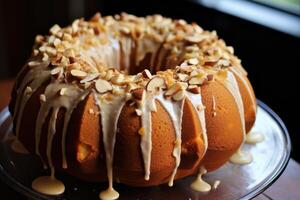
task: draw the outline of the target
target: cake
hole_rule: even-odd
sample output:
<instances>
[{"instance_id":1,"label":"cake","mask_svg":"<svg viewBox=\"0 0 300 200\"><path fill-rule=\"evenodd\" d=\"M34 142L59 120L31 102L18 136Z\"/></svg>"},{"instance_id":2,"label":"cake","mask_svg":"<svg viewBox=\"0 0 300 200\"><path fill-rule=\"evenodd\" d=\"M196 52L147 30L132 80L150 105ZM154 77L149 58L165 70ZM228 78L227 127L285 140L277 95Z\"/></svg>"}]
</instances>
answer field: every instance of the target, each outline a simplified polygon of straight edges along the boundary
<instances>
[{"instance_id":1,"label":"cake","mask_svg":"<svg viewBox=\"0 0 300 200\"><path fill-rule=\"evenodd\" d=\"M65 171L73 176L89 181L108 182L108 189L100 194L101 198L117 198L118 194L113 188L114 181L131 186L151 186L167 183L172 187L174 180L196 174L200 171L212 171L218 169L234 155L239 158L244 155L240 148L254 123L256 112L256 99L250 83L240 61L234 54L233 48L229 46L213 32L205 31L195 23L190 24L183 20L174 20L157 15L138 17L124 13L119 15L103 17L98 13L88 21L77 19L71 25L64 28L54 24L47 36L37 35L32 54L18 75L12 94L10 109L14 122L14 133L30 153L38 155L45 166L51 168L51 176L54 180L55 170Z\"/></svg>"}]
</instances>

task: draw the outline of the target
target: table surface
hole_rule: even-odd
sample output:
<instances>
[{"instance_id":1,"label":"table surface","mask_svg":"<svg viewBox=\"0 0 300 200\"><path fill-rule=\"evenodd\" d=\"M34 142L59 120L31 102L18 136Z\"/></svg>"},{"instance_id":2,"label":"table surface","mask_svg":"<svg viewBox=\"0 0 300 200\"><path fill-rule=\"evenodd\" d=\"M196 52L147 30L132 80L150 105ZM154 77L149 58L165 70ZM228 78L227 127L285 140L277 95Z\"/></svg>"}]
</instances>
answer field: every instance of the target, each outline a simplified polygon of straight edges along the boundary
<instances>
[{"instance_id":1,"label":"table surface","mask_svg":"<svg viewBox=\"0 0 300 200\"><path fill-rule=\"evenodd\" d=\"M268 200L272 199L281 200L295 200L300 199L300 189L298 188L300 184L300 166L295 160L291 159L289 162L287 167L279 179L269 188L261 194L253 199L258 200ZM9 79L5 80L0 80L0 110L6 106L7 106L10 98L10 92L14 83L14 79ZM0 182L0 196L5 197L4 199L16 200L22 199L26 199L8 187L4 183Z\"/></svg>"}]
</instances>

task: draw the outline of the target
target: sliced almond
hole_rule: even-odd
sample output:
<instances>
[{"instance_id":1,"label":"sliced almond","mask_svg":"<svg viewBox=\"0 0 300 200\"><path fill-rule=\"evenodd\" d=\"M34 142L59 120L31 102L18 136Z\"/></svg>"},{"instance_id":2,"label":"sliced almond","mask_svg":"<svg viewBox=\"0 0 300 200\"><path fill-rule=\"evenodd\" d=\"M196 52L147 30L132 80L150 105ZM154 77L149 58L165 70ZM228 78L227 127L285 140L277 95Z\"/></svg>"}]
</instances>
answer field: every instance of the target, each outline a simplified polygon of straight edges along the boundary
<instances>
[{"instance_id":1,"label":"sliced almond","mask_svg":"<svg viewBox=\"0 0 300 200\"><path fill-rule=\"evenodd\" d=\"M197 65L199 62L197 58L192 58L187 61L189 63L187 64L193 65Z\"/></svg>"},{"instance_id":2,"label":"sliced almond","mask_svg":"<svg viewBox=\"0 0 300 200\"><path fill-rule=\"evenodd\" d=\"M98 92L102 94L103 93L105 93L112 90L113 89L111 84L107 81L105 80L100 79L95 82L95 87Z\"/></svg>"},{"instance_id":3,"label":"sliced almond","mask_svg":"<svg viewBox=\"0 0 300 200\"><path fill-rule=\"evenodd\" d=\"M179 80L182 81L186 81L188 79L188 75L187 74L179 73L177 75Z\"/></svg>"},{"instance_id":4,"label":"sliced almond","mask_svg":"<svg viewBox=\"0 0 300 200\"><path fill-rule=\"evenodd\" d=\"M203 84L206 80L206 79L202 77L199 77L195 76L197 77L193 77L189 80L189 84L194 85L199 85Z\"/></svg>"},{"instance_id":5,"label":"sliced almond","mask_svg":"<svg viewBox=\"0 0 300 200\"><path fill-rule=\"evenodd\" d=\"M142 73L143 77L146 78L151 79L152 78L152 74L151 73L148 69L145 69Z\"/></svg>"},{"instance_id":6,"label":"sliced almond","mask_svg":"<svg viewBox=\"0 0 300 200\"><path fill-rule=\"evenodd\" d=\"M167 91L166 91L164 95L167 96L172 96L179 91L183 89L182 88L180 84L178 83L173 84Z\"/></svg>"},{"instance_id":7,"label":"sliced almond","mask_svg":"<svg viewBox=\"0 0 300 200\"><path fill-rule=\"evenodd\" d=\"M185 41L186 40L189 42L194 43L198 43L202 41L204 38L205 40L205 37L199 34L200 35L190 35L185 37Z\"/></svg>"},{"instance_id":8,"label":"sliced almond","mask_svg":"<svg viewBox=\"0 0 300 200\"><path fill-rule=\"evenodd\" d=\"M77 78L82 79L86 77L87 75L87 73L83 71L77 69L73 69L72 71L71 69L71 75Z\"/></svg>"},{"instance_id":9,"label":"sliced almond","mask_svg":"<svg viewBox=\"0 0 300 200\"><path fill-rule=\"evenodd\" d=\"M155 92L160 90L160 88L164 88L166 87L165 80L164 78L157 76L156 76L152 78L148 83L146 87L147 91L151 92Z\"/></svg>"},{"instance_id":10,"label":"sliced almond","mask_svg":"<svg viewBox=\"0 0 300 200\"><path fill-rule=\"evenodd\" d=\"M191 85L186 89L190 92L196 94L200 94L201 90L199 86L195 85Z\"/></svg>"},{"instance_id":11,"label":"sliced almond","mask_svg":"<svg viewBox=\"0 0 300 200\"><path fill-rule=\"evenodd\" d=\"M80 81L80 83L84 83L89 82L97 78L98 76L99 78L99 73L94 73L96 74L90 74L85 77L85 78Z\"/></svg>"},{"instance_id":12,"label":"sliced almond","mask_svg":"<svg viewBox=\"0 0 300 200\"><path fill-rule=\"evenodd\" d=\"M68 57L69 59L70 57L73 58L75 57L75 53L73 49L69 48L70 49L66 49L64 52L64 56Z\"/></svg>"},{"instance_id":13,"label":"sliced almond","mask_svg":"<svg viewBox=\"0 0 300 200\"><path fill-rule=\"evenodd\" d=\"M142 100L143 99L145 94L145 90L142 88L139 88L132 90L131 93L134 98L138 100Z\"/></svg>"},{"instance_id":14,"label":"sliced almond","mask_svg":"<svg viewBox=\"0 0 300 200\"><path fill-rule=\"evenodd\" d=\"M118 85L122 85L124 82L124 75L122 74L118 74L116 75L111 78L111 82L114 84Z\"/></svg>"},{"instance_id":15,"label":"sliced almond","mask_svg":"<svg viewBox=\"0 0 300 200\"><path fill-rule=\"evenodd\" d=\"M57 79L61 77L63 73L63 70L65 70L61 67L57 67L53 69L52 69L50 73L53 77Z\"/></svg>"},{"instance_id":16,"label":"sliced almond","mask_svg":"<svg viewBox=\"0 0 300 200\"><path fill-rule=\"evenodd\" d=\"M173 100L178 101L182 100L185 96L185 90L180 90L180 91L176 93L176 94L172 96Z\"/></svg>"},{"instance_id":17,"label":"sliced almond","mask_svg":"<svg viewBox=\"0 0 300 200\"><path fill-rule=\"evenodd\" d=\"M55 35L60 29L61 29L59 25L56 24L50 28L50 33Z\"/></svg>"}]
</instances>

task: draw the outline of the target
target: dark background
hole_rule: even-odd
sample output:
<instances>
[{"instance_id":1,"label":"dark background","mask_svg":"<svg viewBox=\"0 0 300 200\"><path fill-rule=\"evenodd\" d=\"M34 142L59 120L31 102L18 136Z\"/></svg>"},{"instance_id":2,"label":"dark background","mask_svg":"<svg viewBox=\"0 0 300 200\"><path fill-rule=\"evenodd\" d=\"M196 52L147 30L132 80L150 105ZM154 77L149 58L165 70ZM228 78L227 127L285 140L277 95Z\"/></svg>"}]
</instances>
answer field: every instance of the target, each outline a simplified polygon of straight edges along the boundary
<instances>
[{"instance_id":1,"label":"dark background","mask_svg":"<svg viewBox=\"0 0 300 200\"><path fill-rule=\"evenodd\" d=\"M0 0L0 79L15 77L20 68L30 54L35 35L40 34L47 34L50 27L56 23L63 27L78 17L89 18L99 10L103 15L116 14L124 11L141 16L157 13L174 18L182 18L190 22L194 21L201 25L204 29L213 30L217 30L218 35L225 40L227 44L234 47L236 55L242 59L242 63L244 67L248 72L255 91L258 98L262 100L278 113L286 124L291 136L293 143L293 150L292 155L294 159L300 161L300 139L299 98L297 98L299 91L300 74L298 69L300 66L300 38L268 28L215 10L207 8L193 2L189 1L150 0L146 1L138 0L91 0L87 1L81 0L49 0L45 1L37 0L28 0L24 1L10 0L6 1Z\"/></svg>"}]
</instances>

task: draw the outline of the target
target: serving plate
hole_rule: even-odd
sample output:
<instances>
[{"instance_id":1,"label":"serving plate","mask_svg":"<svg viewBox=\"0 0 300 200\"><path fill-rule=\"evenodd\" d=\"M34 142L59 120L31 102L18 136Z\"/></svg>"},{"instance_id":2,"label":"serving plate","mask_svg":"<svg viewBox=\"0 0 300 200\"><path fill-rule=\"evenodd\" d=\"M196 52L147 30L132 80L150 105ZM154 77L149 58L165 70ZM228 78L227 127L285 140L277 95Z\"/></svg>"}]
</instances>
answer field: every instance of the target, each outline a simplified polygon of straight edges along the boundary
<instances>
[{"instance_id":1,"label":"serving plate","mask_svg":"<svg viewBox=\"0 0 300 200\"><path fill-rule=\"evenodd\" d=\"M231 163L227 163L221 168L204 176L205 180L212 185L218 180L222 182L217 188L205 193L196 192L190 188L190 184L196 178L192 176L175 182L174 187L169 187L165 185L143 188L130 187L120 184L115 184L115 188L120 194L120 199L188 199L204 199L208 200L213 199L250 199L258 195L270 186L281 174L284 170L288 162L291 149L291 144L287 129L278 115L262 102L258 101L258 105L257 119L254 128L251 130L263 135L265 139L261 142L253 145L245 144L243 149L249 152L253 155L253 163L246 165L236 165ZM49 172L44 170L39 160L35 156L20 154L11 150L11 144L14 137L12 133L12 120L7 107L0 114L0 178L16 191L26 196L30 199L70 199L74 200L79 199L98 199L98 195L100 190L106 189L107 184L103 183L90 183L79 180L64 173L57 173L57 178L65 183L66 190L63 195L53 197L40 194L31 189L31 182L37 177L43 175L49 175Z\"/></svg>"}]
</instances>

